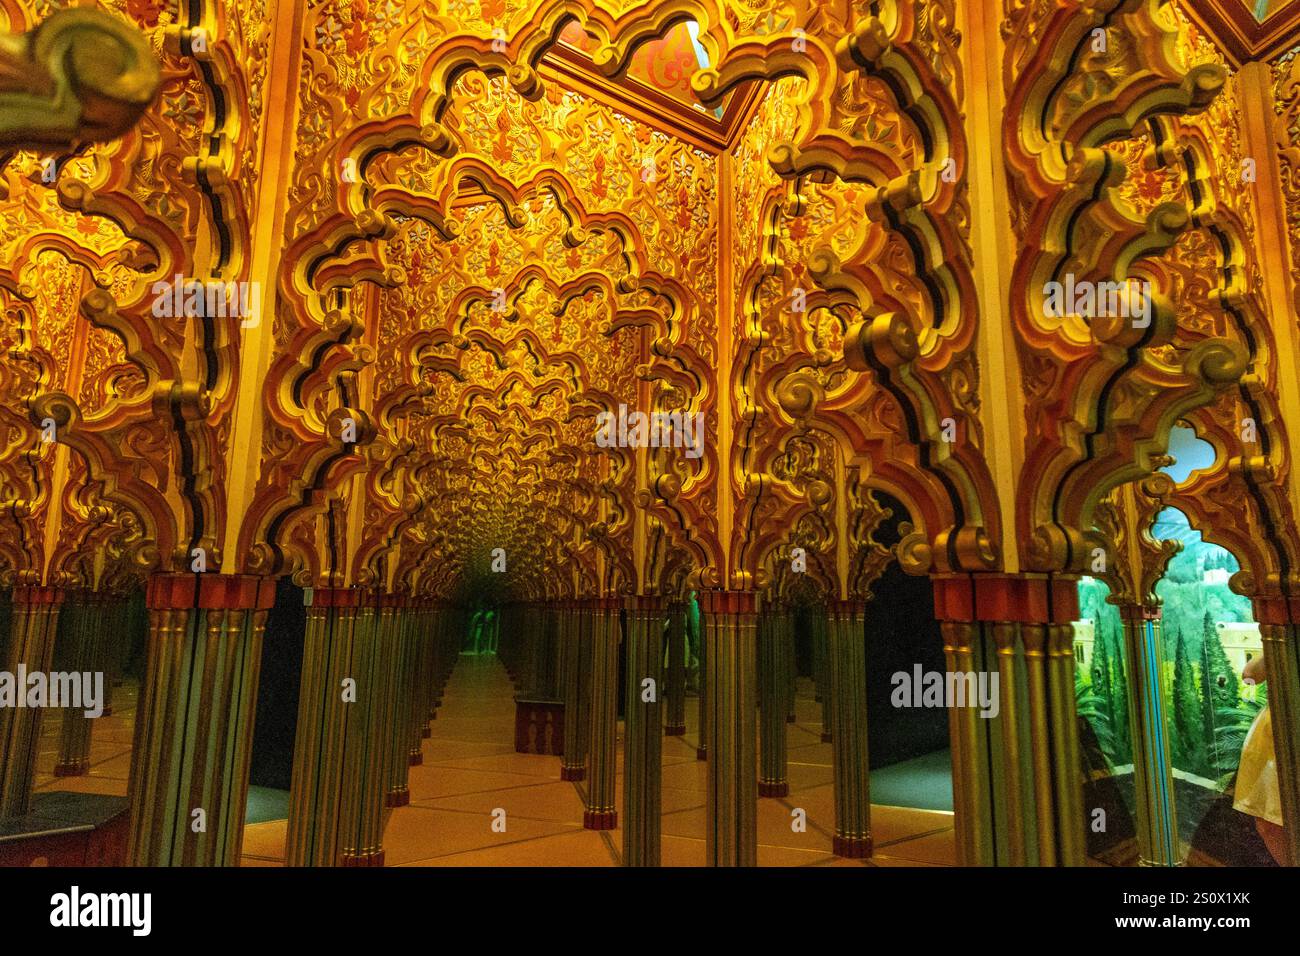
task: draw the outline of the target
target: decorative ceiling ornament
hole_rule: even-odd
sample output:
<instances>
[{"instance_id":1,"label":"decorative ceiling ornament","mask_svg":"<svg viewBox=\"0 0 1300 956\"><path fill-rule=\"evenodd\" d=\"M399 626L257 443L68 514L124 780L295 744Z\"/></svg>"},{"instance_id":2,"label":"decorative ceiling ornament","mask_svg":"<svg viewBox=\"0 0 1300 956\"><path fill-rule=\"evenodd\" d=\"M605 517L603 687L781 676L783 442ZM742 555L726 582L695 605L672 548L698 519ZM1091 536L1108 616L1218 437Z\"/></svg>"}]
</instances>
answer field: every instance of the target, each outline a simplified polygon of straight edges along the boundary
<instances>
[{"instance_id":1,"label":"decorative ceiling ornament","mask_svg":"<svg viewBox=\"0 0 1300 956\"><path fill-rule=\"evenodd\" d=\"M28 34L0 35L0 166L6 161L5 148L74 148L83 144L115 139L133 127L157 96L161 82L161 68L139 31L119 19L93 9L72 8L55 11Z\"/></svg>"},{"instance_id":2,"label":"decorative ceiling ornament","mask_svg":"<svg viewBox=\"0 0 1300 956\"><path fill-rule=\"evenodd\" d=\"M1144 264L1172 247L1200 212L1177 202L1162 203L1142 216L1119 192L1126 168L1108 143L1133 136L1140 126L1164 114L1194 114L1205 110L1223 89L1226 74L1216 63L1187 66L1177 49L1179 22L1167 0L1114 0L1090 8L1058 7L1046 13L1027 5L1016 10L1007 51L1007 109L1004 123L1021 246L1013 273L1012 318L1024 364L1035 371L1026 380L1026 455L1019 486L1017 521L1029 568L1041 571L1084 571L1087 549L1084 537L1096 505L1113 486L1148 474L1175 420L1242 378L1249 356L1245 348L1233 340L1209 337L1182 354L1167 349L1179 331L1169 290L1156 284ZM1141 291L1142 316L1130 316L1127 309L1101 310L1089 321L1078 308L1055 308L1048 299L1054 283L1063 288L1107 283ZM1032 38L1014 24L1033 17Z\"/></svg>"}]
</instances>

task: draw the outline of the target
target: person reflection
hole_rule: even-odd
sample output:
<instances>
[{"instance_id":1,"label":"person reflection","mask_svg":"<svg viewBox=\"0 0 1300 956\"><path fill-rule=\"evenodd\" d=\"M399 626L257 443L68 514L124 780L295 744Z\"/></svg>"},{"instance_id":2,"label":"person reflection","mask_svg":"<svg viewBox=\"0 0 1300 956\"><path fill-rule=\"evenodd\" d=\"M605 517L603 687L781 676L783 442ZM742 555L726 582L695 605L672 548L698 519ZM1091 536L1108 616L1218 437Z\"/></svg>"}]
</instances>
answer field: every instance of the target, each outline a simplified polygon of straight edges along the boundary
<instances>
[{"instance_id":1,"label":"person reflection","mask_svg":"<svg viewBox=\"0 0 1300 956\"><path fill-rule=\"evenodd\" d=\"M1252 724L1243 745L1236 782L1233 805L1236 810L1254 817L1257 831L1270 853L1279 865L1286 866L1287 855L1270 709L1267 703ZM1262 685L1266 680L1266 664L1262 653L1248 661L1242 672L1243 681Z\"/></svg>"}]
</instances>

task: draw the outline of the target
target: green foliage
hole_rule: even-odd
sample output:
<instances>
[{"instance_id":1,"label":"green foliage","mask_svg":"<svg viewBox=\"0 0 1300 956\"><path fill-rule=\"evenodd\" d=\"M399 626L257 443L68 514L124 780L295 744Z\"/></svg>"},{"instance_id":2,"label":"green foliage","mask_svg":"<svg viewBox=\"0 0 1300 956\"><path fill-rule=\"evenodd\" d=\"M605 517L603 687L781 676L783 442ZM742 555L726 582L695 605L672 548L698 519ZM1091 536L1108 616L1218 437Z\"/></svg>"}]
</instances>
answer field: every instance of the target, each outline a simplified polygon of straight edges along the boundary
<instances>
[{"instance_id":1,"label":"green foliage","mask_svg":"<svg viewBox=\"0 0 1300 956\"><path fill-rule=\"evenodd\" d=\"M1116 752L1114 732L1109 710L1102 699L1085 680L1081 671L1076 668L1075 679L1076 709L1079 716L1087 720L1092 729L1098 744L1110 767L1114 767L1116 762L1111 755Z\"/></svg>"},{"instance_id":2,"label":"green foliage","mask_svg":"<svg viewBox=\"0 0 1300 956\"><path fill-rule=\"evenodd\" d=\"M1208 763L1206 755L1207 745L1201 720L1201 707L1194 674L1182 632L1178 630L1175 634L1174 677L1172 688L1174 727L1171 756L1175 766L1201 776L1207 776Z\"/></svg>"},{"instance_id":3,"label":"green foliage","mask_svg":"<svg viewBox=\"0 0 1300 956\"><path fill-rule=\"evenodd\" d=\"M1103 581L1085 577L1079 584L1080 609L1081 619L1092 620L1094 637L1091 662L1086 683L1080 671L1076 668L1076 703L1083 715L1086 702L1089 719L1105 757L1112 766L1132 762L1132 749L1128 721L1122 625L1117 608L1106 601L1110 591ZM1080 696L1081 689L1088 694L1086 700Z\"/></svg>"},{"instance_id":4,"label":"green foliage","mask_svg":"<svg viewBox=\"0 0 1300 956\"><path fill-rule=\"evenodd\" d=\"M1226 786L1232 775L1236 773L1247 734L1255 719L1267 704L1267 697L1261 693L1254 700L1242 699L1235 706L1219 708L1216 713L1215 746L1213 768L1221 786Z\"/></svg>"},{"instance_id":5,"label":"green foliage","mask_svg":"<svg viewBox=\"0 0 1300 956\"><path fill-rule=\"evenodd\" d=\"M1158 539L1181 541L1183 549L1171 559L1166 574L1155 586L1163 605L1165 656L1174 660L1171 708L1173 721L1171 745L1175 766L1209 779L1235 771L1241 748L1236 738L1242 684L1223 647L1217 624L1253 622L1249 600L1232 592L1224 581L1205 582L1206 572L1223 571L1230 575L1240 569L1238 563L1229 551L1203 540L1201 534L1189 526L1185 515L1175 509L1166 509L1158 515L1152 533Z\"/></svg>"},{"instance_id":6,"label":"green foliage","mask_svg":"<svg viewBox=\"0 0 1300 956\"><path fill-rule=\"evenodd\" d=\"M1210 695L1214 710L1235 708L1240 699L1240 678L1224 650L1213 620L1207 611L1204 617L1202 628L1202 673L1210 676L1209 685Z\"/></svg>"}]
</instances>

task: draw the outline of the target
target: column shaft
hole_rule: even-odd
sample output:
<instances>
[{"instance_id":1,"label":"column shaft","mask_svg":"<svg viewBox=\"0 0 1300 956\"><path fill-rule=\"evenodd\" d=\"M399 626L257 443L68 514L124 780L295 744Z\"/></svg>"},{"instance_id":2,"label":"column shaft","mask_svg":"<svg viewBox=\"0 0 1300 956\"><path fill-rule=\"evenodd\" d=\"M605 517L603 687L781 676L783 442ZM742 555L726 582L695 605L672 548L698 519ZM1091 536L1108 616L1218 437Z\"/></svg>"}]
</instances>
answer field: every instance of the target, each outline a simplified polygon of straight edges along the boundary
<instances>
[{"instance_id":1,"label":"column shaft","mask_svg":"<svg viewBox=\"0 0 1300 956\"><path fill-rule=\"evenodd\" d=\"M567 603L562 613L564 617L561 630L561 639L563 648L562 693L564 704L564 740L561 761L561 780L578 781L585 778L585 752L582 739L582 727L587 715L587 708L581 692L584 686L583 675L584 612L581 608L581 602L574 601Z\"/></svg>"},{"instance_id":2,"label":"column shaft","mask_svg":"<svg viewBox=\"0 0 1300 956\"><path fill-rule=\"evenodd\" d=\"M619 648L620 633L618 600L613 598L600 598L596 602L592 651L592 683L590 733L590 749L588 755L588 779L584 825L588 829L613 829L617 827L616 787L617 699L619 671Z\"/></svg>"},{"instance_id":3,"label":"column shaft","mask_svg":"<svg viewBox=\"0 0 1300 956\"><path fill-rule=\"evenodd\" d=\"M96 671L104 656L99 645L106 637L105 602L102 595L83 591L65 603L61 611L58 641L62 646L56 648L56 666L75 673ZM85 775L89 770L92 720L86 716L83 708L68 707L62 711L59 752L53 774L58 777ZM102 684L106 693L111 681L105 673Z\"/></svg>"},{"instance_id":4,"label":"column shaft","mask_svg":"<svg viewBox=\"0 0 1300 956\"><path fill-rule=\"evenodd\" d=\"M823 743L832 741L833 712L831 699L828 622L825 610L818 606L809 609L809 623L812 641L814 665L814 675L817 699L821 706L821 727L820 738Z\"/></svg>"},{"instance_id":5,"label":"column shaft","mask_svg":"<svg viewBox=\"0 0 1300 956\"><path fill-rule=\"evenodd\" d=\"M866 858L872 854L867 714L866 663L863 602L840 601L835 603L829 625L828 643L832 709L833 773L836 814L833 850L836 855L851 858Z\"/></svg>"},{"instance_id":6,"label":"column shaft","mask_svg":"<svg viewBox=\"0 0 1300 956\"><path fill-rule=\"evenodd\" d=\"M623 861L625 866L658 866L660 862L660 827L662 786L663 690L663 639L665 607L661 599L654 597L639 597L628 601L627 674L624 712L625 726L625 765L624 782Z\"/></svg>"},{"instance_id":7,"label":"column shaft","mask_svg":"<svg viewBox=\"0 0 1300 956\"><path fill-rule=\"evenodd\" d=\"M131 825L126 859L136 866L233 866L239 863L246 804L248 774L264 626L276 590L272 579L237 575L185 575L155 575L149 582L150 629L145 676L138 705L129 789Z\"/></svg>"},{"instance_id":8,"label":"column shaft","mask_svg":"<svg viewBox=\"0 0 1300 956\"><path fill-rule=\"evenodd\" d=\"M698 737L696 756L699 761L707 760L712 717L709 705L708 676L709 659L712 652L710 648L711 631L701 614L701 631L698 651L700 674L697 693L698 721L697 737Z\"/></svg>"},{"instance_id":9,"label":"column shaft","mask_svg":"<svg viewBox=\"0 0 1300 956\"><path fill-rule=\"evenodd\" d=\"M706 825L706 854L710 866L753 866L757 864L757 824L756 683L757 657L755 593L742 591L702 593L701 605L708 622L703 643L708 646L706 667L708 775Z\"/></svg>"},{"instance_id":10,"label":"column shaft","mask_svg":"<svg viewBox=\"0 0 1300 956\"><path fill-rule=\"evenodd\" d=\"M51 668L60 610L65 596L61 590L49 587L21 586L13 589L10 635L5 669L17 679L20 671L48 673ZM0 707L0 819L24 815L29 811L44 707ZM22 686L15 688L15 693L26 695L27 687Z\"/></svg>"},{"instance_id":11,"label":"column shaft","mask_svg":"<svg viewBox=\"0 0 1300 956\"><path fill-rule=\"evenodd\" d=\"M767 608L759 613L757 624L759 699L760 721L760 772L758 791L759 797L785 797L789 791L787 761L787 723L789 687L789 661L782 635L783 609Z\"/></svg>"},{"instance_id":12,"label":"column shaft","mask_svg":"<svg viewBox=\"0 0 1300 956\"><path fill-rule=\"evenodd\" d=\"M682 736L686 731L686 687L687 683L686 662L686 604L674 600L668 607L667 654L667 668L665 676L665 693L667 704L665 735Z\"/></svg>"},{"instance_id":13,"label":"column shaft","mask_svg":"<svg viewBox=\"0 0 1300 956\"><path fill-rule=\"evenodd\" d=\"M1260 624L1267 680L1268 706L1272 712L1274 747L1287 845L1290 854L1289 865L1300 866L1300 625L1284 622L1283 614L1260 615L1257 601L1257 616L1272 622ZM1300 607L1293 601L1291 614L1300 616Z\"/></svg>"}]
</instances>

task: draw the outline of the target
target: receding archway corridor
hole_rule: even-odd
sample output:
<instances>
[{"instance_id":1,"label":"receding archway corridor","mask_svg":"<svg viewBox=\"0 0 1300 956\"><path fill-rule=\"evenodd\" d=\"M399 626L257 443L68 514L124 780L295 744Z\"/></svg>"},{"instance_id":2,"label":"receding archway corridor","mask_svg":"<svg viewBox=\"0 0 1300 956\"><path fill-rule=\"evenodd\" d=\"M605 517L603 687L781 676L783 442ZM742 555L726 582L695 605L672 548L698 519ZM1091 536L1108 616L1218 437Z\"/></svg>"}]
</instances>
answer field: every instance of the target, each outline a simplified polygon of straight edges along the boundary
<instances>
[{"instance_id":1,"label":"receding archway corridor","mask_svg":"<svg viewBox=\"0 0 1300 956\"><path fill-rule=\"evenodd\" d=\"M583 829L582 783L561 781L559 757L514 752L515 689L501 663L492 654L462 654L447 684L430 736L422 741L422 764L410 768L410 805L392 810L383 831L387 866L618 866L621 861L621 830L597 831ZM835 857L831 850L834 816L830 745L820 741L820 706L813 698L810 682L800 681L789 749L791 791L788 797L761 801L759 816L759 866L921 866L954 865L952 813L907 808L872 806L877 851L869 862ZM704 867L705 764L697 759L698 713L693 697L687 707L687 734L664 738L662 865ZM243 866L281 865L284 858L285 820L247 825ZM791 832L790 811L797 806L808 811L808 827L805 833ZM506 810L506 832L492 832L492 812L498 808ZM620 733L618 799L622 806L622 738Z\"/></svg>"},{"instance_id":2,"label":"receding archway corridor","mask_svg":"<svg viewBox=\"0 0 1300 956\"><path fill-rule=\"evenodd\" d=\"M571 866L850 869L889 867L1264 867L1300 863L1300 181L1300 0L0 0L0 863L220 869Z\"/></svg>"}]
</instances>

